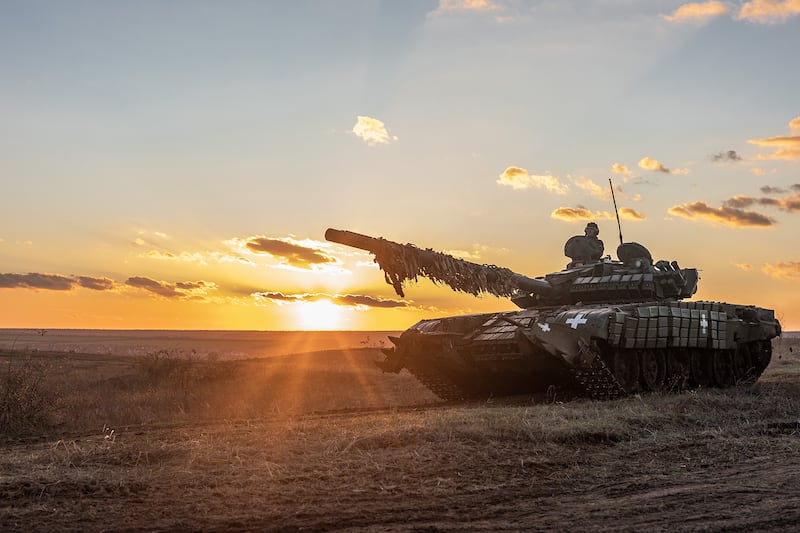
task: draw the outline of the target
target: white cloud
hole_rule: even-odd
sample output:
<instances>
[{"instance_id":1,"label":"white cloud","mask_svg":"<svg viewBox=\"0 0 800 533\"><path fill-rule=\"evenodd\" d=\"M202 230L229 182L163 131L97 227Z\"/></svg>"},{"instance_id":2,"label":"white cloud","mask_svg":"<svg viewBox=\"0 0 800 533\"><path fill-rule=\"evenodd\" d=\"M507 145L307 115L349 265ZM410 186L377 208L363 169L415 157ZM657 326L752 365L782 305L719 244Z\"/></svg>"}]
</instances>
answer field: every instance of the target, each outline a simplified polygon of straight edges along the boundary
<instances>
[{"instance_id":1,"label":"white cloud","mask_svg":"<svg viewBox=\"0 0 800 533\"><path fill-rule=\"evenodd\" d=\"M557 177L550 175L530 175L526 169L512 166L505 169L496 182L502 185L509 186L516 190L527 189L532 187L543 188L551 192L558 194L565 194L568 190L568 186L560 183Z\"/></svg>"},{"instance_id":2,"label":"white cloud","mask_svg":"<svg viewBox=\"0 0 800 533\"><path fill-rule=\"evenodd\" d=\"M589 178L585 177L572 178L573 183L582 190L586 191L593 196L606 201L611 200L611 195L610 188L599 185Z\"/></svg>"},{"instance_id":3,"label":"white cloud","mask_svg":"<svg viewBox=\"0 0 800 533\"><path fill-rule=\"evenodd\" d=\"M377 119L366 116L357 116L357 122L351 130L355 135L371 146L378 144L386 144L399 139L395 136L390 135L384 123Z\"/></svg>"},{"instance_id":4,"label":"white cloud","mask_svg":"<svg viewBox=\"0 0 800 533\"><path fill-rule=\"evenodd\" d=\"M657 160L652 159L649 157L645 157L639 161L638 166L643 169L653 171L668 173L671 171Z\"/></svg>"}]
</instances>

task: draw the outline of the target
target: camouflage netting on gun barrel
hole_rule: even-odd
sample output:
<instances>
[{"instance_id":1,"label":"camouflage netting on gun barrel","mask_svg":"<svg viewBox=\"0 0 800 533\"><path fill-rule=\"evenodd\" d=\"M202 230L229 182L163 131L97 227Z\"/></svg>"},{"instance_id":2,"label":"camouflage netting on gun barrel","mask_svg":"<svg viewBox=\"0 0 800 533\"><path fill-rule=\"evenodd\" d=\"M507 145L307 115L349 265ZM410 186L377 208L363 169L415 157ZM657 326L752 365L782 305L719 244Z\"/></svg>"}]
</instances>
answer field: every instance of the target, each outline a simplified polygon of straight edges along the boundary
<instances>
[{"instance_id":1,"label":"camouflage netting on gun barrel","mask_svg":"<svg viewBox=\"0 0 800 533\"><path fill-rule=\"evenodd\" d=\"M379 266L385 273L386 282L393 286L399 296L404 297L403 286L406 281L411 280L417 281L419 276L425 277L436 283L443 283L455 290L475 295L487 293L500 297L510 297L515 293L516 285L514 281L514 274L511 270L493 265L480 265L456 258L450 255L434 251L430 249L422 250L411 244L404 245L383 239L377 239L380 243L372 251Z\"/></svg>"}]
</instances>

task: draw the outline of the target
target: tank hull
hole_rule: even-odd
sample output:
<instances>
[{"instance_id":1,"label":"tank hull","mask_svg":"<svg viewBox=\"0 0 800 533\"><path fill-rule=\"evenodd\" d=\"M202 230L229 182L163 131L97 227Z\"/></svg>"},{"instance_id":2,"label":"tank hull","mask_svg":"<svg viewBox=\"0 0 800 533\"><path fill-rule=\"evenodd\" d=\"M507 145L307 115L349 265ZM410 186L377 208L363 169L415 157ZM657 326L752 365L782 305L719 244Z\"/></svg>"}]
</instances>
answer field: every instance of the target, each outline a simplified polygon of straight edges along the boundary
<instances>
[{"instance_id":1,"label":"tank hull","mask_svg":"<svg viewBox=\"0 0 800 533\"><path fill-rule=\"evenodd\" d=\"M405 368L438 396L450 400L549 392L562 390L596 399L609 399L643 391L678 390L694 387L726 387L755 381L769 364L771 353L771 339L781 334L780 325L771 309L717 302L654 301L622 304L599 304L529 308L518 311L460 316L420 321L393 341L396 347L385 350L386 360L377 363L385 371L398 372Z\"/></svg>"}]
</instances>

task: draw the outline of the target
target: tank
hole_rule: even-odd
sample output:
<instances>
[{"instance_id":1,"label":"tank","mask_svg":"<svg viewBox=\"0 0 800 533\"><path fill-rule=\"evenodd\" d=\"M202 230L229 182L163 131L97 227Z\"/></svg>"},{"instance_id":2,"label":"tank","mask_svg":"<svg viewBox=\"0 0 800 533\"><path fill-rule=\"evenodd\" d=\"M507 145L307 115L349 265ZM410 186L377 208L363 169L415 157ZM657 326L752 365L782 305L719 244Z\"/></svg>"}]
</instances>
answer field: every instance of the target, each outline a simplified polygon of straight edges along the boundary
<instances>
[{"instance_id":1,"label":"tank","mask_svg":"<svg viewBox=\"0 0 800 533\"><path fill-rule=\"evenodd\" d=\"M325 239L371 252L398 295L403 296L406 282L422 277L472 295L489 294L508 298L521 309L516 310L421 320L390 341L394 346L384 349L385 360L375 362L383 371L396 373L406 369L441 399L461 400L520 394L550 394L577 395L599 400L612 399L639 392L676 391L700 387L725 387L755 382L771 361L771 339L781 334L781 327L772 310L751 305L687 300L696 293L699 276L696 268L683 268L675 261L654 261L648 249L639 243L620 241L616 260L602 256L603 244L597 238L597 226L590 222L584 235L568 239L564 254L571 259L563 270L532 278L495 265L480 265L433 250L341 230L327 229Z\"/></svg>"}]
</instances>

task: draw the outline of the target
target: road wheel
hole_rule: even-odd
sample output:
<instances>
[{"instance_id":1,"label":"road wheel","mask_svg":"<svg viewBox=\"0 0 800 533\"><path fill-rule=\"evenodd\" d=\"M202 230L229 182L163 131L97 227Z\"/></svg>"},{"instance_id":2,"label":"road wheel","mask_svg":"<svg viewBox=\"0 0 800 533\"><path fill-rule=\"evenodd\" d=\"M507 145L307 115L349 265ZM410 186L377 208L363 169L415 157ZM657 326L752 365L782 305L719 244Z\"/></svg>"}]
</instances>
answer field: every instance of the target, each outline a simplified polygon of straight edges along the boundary
<instances>
[{"instance_id":1,"label":"road wheel","mask_svg":"<svg viewBox=\"0 0 800 533\"><path fill-rule=\"evenodd\" d=\"M712 372L712 358L709 353L703 350L699 350L695 349L690 351L690 370L691 384L695 387L707 388L713 383Z\"/></svg>"},{"instance_id":2,"label":"road wheel","mask_svg":"<svg viewBox=\"0 0 800 533\"><path fill-rule=\"evenodd\" d=\"M659 350L642 350L639 355L639 361L640 383L643 389L647 391L657 391L661 390L665 387L665 383L667 371L666 366L666 358L664 352Z\"/></svg>"},{"instance_id":3,"label":"road wheel","mask_svg":"<svg viewBox=\"0 0 800 533\"><path fill-rule=\"evenodd\" d=\"M754 383L758 376L755 370L752 360L750 343L740 343L737 347L734 357L734 373L737 383L748 384Z\"/></svg>"},{"instance_id":4,"label":"road wheel","mask_svg":"<svg viewBox=\"0 0 800 533\"><path fill-rule=\"evenodd\" d=\"M639 360L636 352L629 350L616 350L611 354L609 363L610 369L615 378L625 391L629 393L635 392L638 386L639 368L638 364Z\"/></svg>"},{"instance_id":5,"label":"road wheel","mask_svg":"<svg viewBox=\"0 0 800 533\"><path fill-rule=\"evenodd\" d=\"M725 388L733 386L736 382L734 371L734 359L733 352L729 350L718 350L713 353L712 362L712 366L713 380L716 385L721 388Z\"/></svg>"},{"instance_id":6,"label":"road wheel","mask_svg":"<svg viewBox=\"0 0 800 533\"><path fill-rule=\"evenodd\" d=\"M666 387L671 391L678 391L686 389L688 386L690 372L689 369L689 362L688 353L684 350L669 350L666 355L667 369Z\"/></svg>"}]
</instances>

